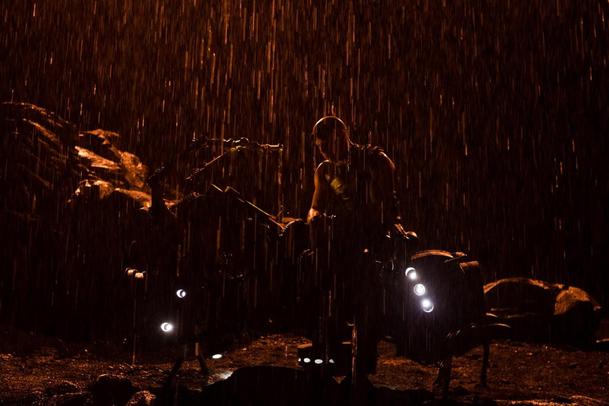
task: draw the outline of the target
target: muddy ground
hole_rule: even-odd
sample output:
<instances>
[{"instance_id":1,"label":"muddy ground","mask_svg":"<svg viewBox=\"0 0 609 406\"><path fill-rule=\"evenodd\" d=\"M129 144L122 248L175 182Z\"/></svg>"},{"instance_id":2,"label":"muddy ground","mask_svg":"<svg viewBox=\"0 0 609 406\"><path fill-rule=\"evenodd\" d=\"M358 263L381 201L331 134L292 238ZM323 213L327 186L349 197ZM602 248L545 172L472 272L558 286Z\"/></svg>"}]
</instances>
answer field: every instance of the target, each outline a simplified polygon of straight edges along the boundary
<instances>
[{"instance_id":1,"label":"muddy ground","mask_svg":"<svg viewBox=\"0 0 609 406\"><path fill-rule=\"evenodd\" d=\"M0 404L96 404L91 393L99 376L103 374L127 378L123 381L131 385L127 398L115 402L123 402L137 390L149 390L157 399L157 404L321 404L341 404L346 402L344 386L339 384L340 378L320 383L314 374L303 371L297 364L297 346L308 341L301 337L277 334L259 337L237 345L220 359L208 359L211 373L206 377L201 374L191 348L177 380L167 386L166 377L172 365L172 352L139 354L135 364L131 364L130 354L110 351L99 345L68 345L55 340L33 340L31 336L4 333L2 352L0 356ZM584 351L569 347L506 341L492 344L488 384L486 388L478 387L478 380L482 351L475 349L455 359L448 404L464 404L609 405L609 351ZM394 356L393 344L382 342L379 346L380 356L377 373L370 378L374 386L368 393L369 404L417 404L434 403L438 395L431 390L437 369Z\"/></svg>"}]
</instances>

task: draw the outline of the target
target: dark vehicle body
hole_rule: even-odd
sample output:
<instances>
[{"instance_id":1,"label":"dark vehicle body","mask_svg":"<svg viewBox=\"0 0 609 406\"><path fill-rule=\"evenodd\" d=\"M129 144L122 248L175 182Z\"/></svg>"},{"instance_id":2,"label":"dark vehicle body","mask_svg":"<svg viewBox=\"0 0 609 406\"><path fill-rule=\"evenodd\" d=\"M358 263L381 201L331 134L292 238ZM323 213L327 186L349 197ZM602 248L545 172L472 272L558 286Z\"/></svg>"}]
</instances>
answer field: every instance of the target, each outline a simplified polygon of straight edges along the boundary
<instances>
[{"instance_id":1,"label":"dark vehicle body","mask_svg":"<svg viewBox=\"0 0 609 406\"><path fill-rule=\"evenodd\" d=\"M309 226L299 219L273 215L261 208L261 203L282 211L282 158L280 146L262 146L245 140L209 142L208 148L221 147L221 153L188 176L190 191L173 209L183 232L174 284L167 294L182 286L193 292L188 303L173 298L177 305L189 310L182 310L182 322L188 331L214 341L212 337L246 331L290 331L312 337L319 326L323 275L319 275L309 248ZM382 334L395 342L398 352L416 361L428 363L442 362L477 345L488 344L489 336L483 327L488 324L485 309L482 280L477 262L469 260L465 254L435 250L411 251L411 247L401 262L394 257L376 258L379 280L383 287ZM424 284L426 292L420 296L413 291L416 284ZM411 268L417 269L417 280L410 280L406 271ZM422 300L432 301L432 309L423 309Z\"/></svg>"}]
</instances>

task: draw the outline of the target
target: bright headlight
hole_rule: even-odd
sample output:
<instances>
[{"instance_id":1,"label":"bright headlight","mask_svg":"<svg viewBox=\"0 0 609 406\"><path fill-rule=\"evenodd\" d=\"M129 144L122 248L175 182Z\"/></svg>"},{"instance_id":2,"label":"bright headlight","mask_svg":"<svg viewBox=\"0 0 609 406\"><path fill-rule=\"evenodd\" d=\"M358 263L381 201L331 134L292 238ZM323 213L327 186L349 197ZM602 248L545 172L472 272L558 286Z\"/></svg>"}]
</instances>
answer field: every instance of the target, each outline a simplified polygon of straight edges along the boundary
<instances>
[{"instance_id":1,"label":"bright headlight","mask_svg":"<svg viewBox=\"0 0 609 406\"><path fill-rule=\"evenodd\" d=\"M423 284L419 283L415 285L413 289L416 296L421 296L425 295L426 291L426 287Z\"/></svg>"},{"instance_id":2,"label":"bright headlight","mask_svg":"<svg viewBox=\"0 0 609 406\"><path fill-rule=\"evenodd\" d=\"M172 323L168 322L163 322L160 327L163 332L168 333L172 332L174 328L174 326Z\"/></svg>"},{"instance_id":3,"label":"bright headlight","mask_svg":"<svg viewBox=\"0 0 609 406\"><path fill-rule=\"evenodd\" d=\"M415 281L418 277L416 270L412 267L408 267L405 271L405 276L409 278L410 280Z\"/></svg>"},{"instance_id":4,"label":"bright headlight","mask_svg":"<svg viewBox=\"0 0 609 406\"><path fill-rule=\"evenodd\" d=\"M186 295L186 291L183 289L178 289L176 292L176 296L181 299L183 299Z\"/></svg>"},{"instance_id":5,"label":"bright headlight","mask_svg":"<svg viewBox=\"0 0 609 406\"><path fill-rule=\"evenodd\" d=\"M429 313L433 311L434 310L434 306L431 300L427 298L426 298L421 301L421 306L423 311L427 313Z\"/></svg>"}]
</instances>

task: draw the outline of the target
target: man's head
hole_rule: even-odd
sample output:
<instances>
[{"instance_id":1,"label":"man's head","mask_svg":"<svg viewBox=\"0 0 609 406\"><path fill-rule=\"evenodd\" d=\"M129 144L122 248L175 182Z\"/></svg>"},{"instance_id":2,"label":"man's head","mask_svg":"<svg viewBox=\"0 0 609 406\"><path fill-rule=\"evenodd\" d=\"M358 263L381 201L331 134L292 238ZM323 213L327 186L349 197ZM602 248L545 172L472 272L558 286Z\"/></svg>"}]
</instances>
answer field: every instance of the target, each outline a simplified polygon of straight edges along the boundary
<instances>
[{"instance_id":1,"label":"man's head","mask_svg":"<svg viewBox=\"0 0 609 406\"><path fill-rule=\"evenodd\" d=\"M339 118L335 116L325 116L318 120L314 126L312 132L315 144L324 158L325 159L336 162L347 160L349 147L351 143L345 123Z\"/></svg>"}]
</instances>

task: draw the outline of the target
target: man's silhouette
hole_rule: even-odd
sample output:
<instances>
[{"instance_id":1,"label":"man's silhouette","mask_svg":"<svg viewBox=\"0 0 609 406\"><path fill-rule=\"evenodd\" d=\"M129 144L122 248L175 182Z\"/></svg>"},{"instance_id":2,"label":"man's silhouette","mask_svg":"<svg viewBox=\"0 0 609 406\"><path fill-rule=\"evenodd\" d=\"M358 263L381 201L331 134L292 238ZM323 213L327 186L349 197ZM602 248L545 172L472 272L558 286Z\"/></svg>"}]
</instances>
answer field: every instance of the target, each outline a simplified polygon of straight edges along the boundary
<instances>
[{"instance_id":1,"label":"man's silhouette","mask_svg":"<svg viewBox=\"0 0 609 406\"><path fill-rule=\"evenodd\" d=\"M395 186L395 164L379 147L359 145L351 141L347 127L339 117L327 116L316 122L312 134L317 148L325 160L317 166L314 177L315 188L307 220L311 227L312 243L316 253L316 269L322 276L322 294L326 295L322 308L322 322L317 333L317 345L322 346L329 356L339 351L340 343L352 337L355 343L356 354L351 377L353 383L365 381L367 374L374 372L376 364L376 347L380 337L381 291L379 262L386 260L393 254L392 241L409 238L401 224L398 201ZM348 323L354 328L349 332Z\"/></svg>"}]
</instances>

